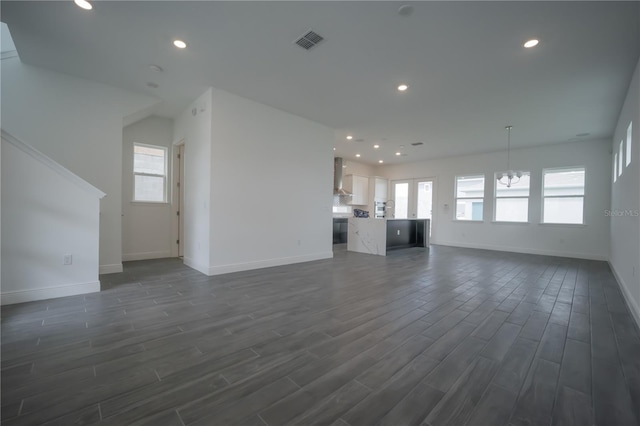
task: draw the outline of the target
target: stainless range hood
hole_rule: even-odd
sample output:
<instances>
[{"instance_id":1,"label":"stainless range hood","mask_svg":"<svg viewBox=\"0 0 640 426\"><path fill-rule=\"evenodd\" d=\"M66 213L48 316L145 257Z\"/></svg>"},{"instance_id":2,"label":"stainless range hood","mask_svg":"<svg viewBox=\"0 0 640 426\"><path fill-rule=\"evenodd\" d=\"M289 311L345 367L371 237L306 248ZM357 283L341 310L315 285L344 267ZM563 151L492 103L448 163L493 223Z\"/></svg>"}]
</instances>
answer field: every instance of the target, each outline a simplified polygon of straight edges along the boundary
<instances>
[{"instance_id":1,"label":"stainless range hood","mask_svg":"<svg viewBox=\"0 0 640 426\"><path fill-rule=\"evenodd\" d=\"M339 157L334 157L334 195L352 196L351 193L343 189L343 159Z\"/></svg>"}]
</instances>

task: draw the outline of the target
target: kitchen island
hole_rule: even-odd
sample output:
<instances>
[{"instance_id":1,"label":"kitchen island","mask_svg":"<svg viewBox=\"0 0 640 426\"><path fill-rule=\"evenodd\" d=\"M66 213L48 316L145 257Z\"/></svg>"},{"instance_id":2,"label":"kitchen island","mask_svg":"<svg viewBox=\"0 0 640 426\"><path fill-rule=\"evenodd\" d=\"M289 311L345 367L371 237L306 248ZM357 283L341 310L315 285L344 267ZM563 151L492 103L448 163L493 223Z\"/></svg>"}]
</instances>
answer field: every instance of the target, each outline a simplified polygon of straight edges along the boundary
<instances>
[{"instance_id":1,"label":"kitchen island","mask_svg":"<svg viewBox=\"0 0 640 426\"><path fill-rule=\"evenodd\" d=\"M389 219L359 218L353 217L349 218L348 227L347 250L356 252L386 256L388 250L412 247L429 247L429 235L430 219Z\"/></svg>"}]
</instances>

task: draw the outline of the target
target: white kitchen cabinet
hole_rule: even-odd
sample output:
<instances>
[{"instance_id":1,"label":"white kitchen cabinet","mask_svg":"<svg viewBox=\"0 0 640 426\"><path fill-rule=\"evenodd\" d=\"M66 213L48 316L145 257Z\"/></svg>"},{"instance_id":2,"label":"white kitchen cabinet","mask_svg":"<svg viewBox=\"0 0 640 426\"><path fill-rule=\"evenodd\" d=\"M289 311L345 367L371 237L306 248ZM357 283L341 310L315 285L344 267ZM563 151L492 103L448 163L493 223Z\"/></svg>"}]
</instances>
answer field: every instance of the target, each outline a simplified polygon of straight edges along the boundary
<instances>
[{"instance_id":1,"label":"white kitchen cabinet","mask_svg":"<svg viewBox=\"0 0 640 426\"><path fill-rule=\"evenodd\" d=\"M346 175L344 178L343 185L344 189L352 193L352 196L348 204L352 205L363 206L368 204L369 179L370 178L356 175Z\"/></svg>"},{"instance_id":2,"label":"white kitchen cabinet","mask_svg":"<svg viewBox=\"0 0 640 426\"><path fill-rule=\"evenodd\" d=\"M375 184L374 201L381 202L386 202L388 199L388 180L380 177L375 177Z\"/></svg>"}]
</instances>

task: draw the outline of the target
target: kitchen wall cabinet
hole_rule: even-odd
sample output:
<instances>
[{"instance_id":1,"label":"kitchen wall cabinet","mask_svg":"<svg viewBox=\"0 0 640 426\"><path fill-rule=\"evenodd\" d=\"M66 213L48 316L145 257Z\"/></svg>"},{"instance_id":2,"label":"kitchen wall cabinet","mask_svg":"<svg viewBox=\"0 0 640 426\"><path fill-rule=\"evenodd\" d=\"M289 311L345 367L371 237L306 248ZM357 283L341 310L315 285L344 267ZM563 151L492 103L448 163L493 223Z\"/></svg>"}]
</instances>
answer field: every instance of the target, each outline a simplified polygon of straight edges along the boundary
<instances>
[{"instance_id":1,"label":"kitchen wall cabinet","mask_svg":"<svg viewBox=\"0 0 640 426\"><path fill-rule=\"evenodd\" d=\"M380 177L375 177L374 201L381 202L386 202L388 199L388 180Z\"/></svg>"},{"instance_id":2,"label":"kitchen wall cabinet","mask_svg":"<svg viewBox=\"0 0 640 426\"><path fill-rule=\"evenodd\" d=\"M345 175L343 182L343 188L353 194L348 204L360 206L367 205L369 197L368 198L369 186L369 179L370 178L356 175Z\"/></svg>"}]
</instances>

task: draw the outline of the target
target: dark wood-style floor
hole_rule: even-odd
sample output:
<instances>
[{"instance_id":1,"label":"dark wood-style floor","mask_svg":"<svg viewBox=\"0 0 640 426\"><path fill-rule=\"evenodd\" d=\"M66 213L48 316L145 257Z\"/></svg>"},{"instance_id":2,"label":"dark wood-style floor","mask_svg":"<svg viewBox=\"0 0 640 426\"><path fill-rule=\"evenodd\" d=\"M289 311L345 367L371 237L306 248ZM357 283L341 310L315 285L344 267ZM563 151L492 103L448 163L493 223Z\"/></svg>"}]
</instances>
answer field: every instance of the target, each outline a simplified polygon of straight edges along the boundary
<instances>
[{"instance_id":1,"label":"dark wood-style floor","mask_svg":"<svg viewBox=\"0 0 640 426\"><path fill-rule=\"evenodd\" d=\"M117 425L279 425L290 424L363 425L637 425L640 418L640 336L607 263L436 246L430 249L406 249L378 257L337 250L335 259L207 278L175 259L126 263L124 273L102 276L104 292L2 307L2 425L61 425L84 424Z\"/></svg>"}]
</instances>

